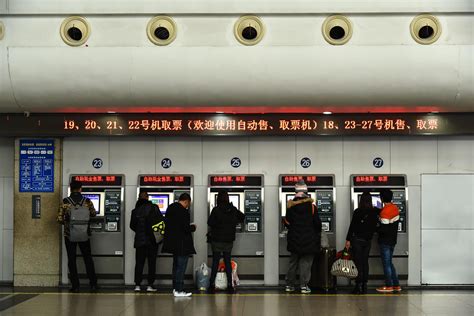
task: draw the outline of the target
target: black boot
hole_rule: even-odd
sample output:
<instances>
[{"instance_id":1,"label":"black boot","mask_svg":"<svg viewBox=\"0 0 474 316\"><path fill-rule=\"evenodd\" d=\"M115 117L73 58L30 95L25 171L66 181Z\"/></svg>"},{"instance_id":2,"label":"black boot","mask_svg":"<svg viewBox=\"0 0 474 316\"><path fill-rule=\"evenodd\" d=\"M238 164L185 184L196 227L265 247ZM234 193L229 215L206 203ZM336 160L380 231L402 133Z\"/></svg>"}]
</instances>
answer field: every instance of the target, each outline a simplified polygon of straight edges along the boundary
<instances>
[{"instance_id":1,"label":"black boot","mask_svg":"<svg viewBox=\"0 0 474 316\"><path fill-rule=\"evenodd\" d=\"M362 292L362 287L361 283L356 283L354 288L352 292L350 293L355 294L361 294Z\"/></svg>"},{"instance_id":2,"label":"black boot","mask_svg":"<svg viewBox=\"0 0 474 316\"><path fill-rule=\"evenodd\" d=\"M367 294L367 282L363 282L365 283L362 283L362 289L361 294Z\"/></svg>"}]
</instances>

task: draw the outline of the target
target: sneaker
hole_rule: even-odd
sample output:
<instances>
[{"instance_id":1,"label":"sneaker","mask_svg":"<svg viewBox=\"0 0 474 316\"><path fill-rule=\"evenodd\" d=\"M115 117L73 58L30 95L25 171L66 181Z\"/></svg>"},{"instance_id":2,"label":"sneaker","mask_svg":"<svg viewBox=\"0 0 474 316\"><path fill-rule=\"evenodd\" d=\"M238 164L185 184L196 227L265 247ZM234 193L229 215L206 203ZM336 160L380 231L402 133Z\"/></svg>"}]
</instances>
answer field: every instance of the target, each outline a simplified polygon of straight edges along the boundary
<instances>
[{"instance_id":1,"label":"sneaker","mask_svg":"<svg viewBox=\"0 0 474 316\"><path fill-rule=\"evenodd\" d=\"M193 294L189 292L185 292L183 291L181 292L176 292L174 293L174 297L189 297Z\"/></svg>"},{"instance_id":2,"label":"sneaker","mask_svg":"<svg viewBox=\"0 0 474 316\"><path fill-rule=\"evenodd\" d=\"M285 288L285 292L293 292L295 291L295 287L293 286L289 286L288 284Z\"/></svg>"},{"instance_id":3,"label":"sneaker","mask_svg":"<svg viewBox=\"0 0 474 316\"><path fill-rule=\"evenodd\" d=\"M401 286L393 286L393 291L396 292L401 292L402 290Z\"/></svg>"},{"instance_id":4,"label":"sneaker","mask_svg":"<svg viewBox=\"0 0 474 316\"><path fill-rule=\"evenodd\" d=\"M139 286L135 286L134 291L136 292L140 292L141 291L141 287Z\"/></svg>"},{"instance_id":5,"label":"sneaker","mask_svg":"<svg viewBox=\"0 0 474 316\"><path fill-rule=\"evenodd\" d=\"M393 293L394 289L392 286L382 286L384 287L380 287L376 289L377 292L384 293Z\"/></svg>"},{"instance_id":6,"label":"sneaker","mask_svg":"<svg viewBox=\"0 0 474 316\"><path fill-rule=\"evenodd\" d=\"M305 286L301 286L300 291L303 294L309 294L311 293L311 289L306 285Z\"/></svg>"},{"instance_id":7,"label":"sneaker","mask_svg":"<svg viewBox=\"0 0 474 316\"><path fill-rule=\"evenodd\" d=\"M151 286L147 286L146 291L149 292L157 292L157 289Z\"/></svg>"}]
</instances>

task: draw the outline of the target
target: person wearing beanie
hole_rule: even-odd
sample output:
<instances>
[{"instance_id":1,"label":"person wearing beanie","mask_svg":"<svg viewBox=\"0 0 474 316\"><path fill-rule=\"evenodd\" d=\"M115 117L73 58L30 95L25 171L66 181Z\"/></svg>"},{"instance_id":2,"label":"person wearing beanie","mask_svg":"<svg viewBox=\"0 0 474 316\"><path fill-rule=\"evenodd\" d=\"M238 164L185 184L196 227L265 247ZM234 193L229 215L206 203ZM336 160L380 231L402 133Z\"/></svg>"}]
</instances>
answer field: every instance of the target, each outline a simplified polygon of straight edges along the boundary
<instances>
[{"instance_id":1,"label":"person wearing beanie","mask_svg":"<svg viewBox=\"0 0 474 316\"><path fill-rule=\"evenodd\" d=\"M312 290L307 286L311 276L311 269L314 257L320 250L321 242L321 232L322 224L312 200L307 194L308 190L304 180L299 180L295 185L295 198L288 202L286 215L284 219L284 225L288 228L287 241L287 249L291 254L286 280L287 284L285 289L286 293L295 291L296 276L297 270L299 270L300 280L300 290L302 294L309 294Z\"/></svg>"},{"instance_id":2,"label":"person wearing beanie","mask_svg":"<svg viewBox=\"0 0 474 316\"><path fill-rule=\"evenodd\" d=\"M379 292L383 293L400 292L401 288L399 282L398 276L392 261L394 249L397 242L398 227L399 221L399 210L397 206L392 203L393 193L392 191L387 189L381 192L381 198L384 206L379 215L379 219L378 240L381 256L385 279L385 286L375 289Z\"/></svg>"}]
</instances>

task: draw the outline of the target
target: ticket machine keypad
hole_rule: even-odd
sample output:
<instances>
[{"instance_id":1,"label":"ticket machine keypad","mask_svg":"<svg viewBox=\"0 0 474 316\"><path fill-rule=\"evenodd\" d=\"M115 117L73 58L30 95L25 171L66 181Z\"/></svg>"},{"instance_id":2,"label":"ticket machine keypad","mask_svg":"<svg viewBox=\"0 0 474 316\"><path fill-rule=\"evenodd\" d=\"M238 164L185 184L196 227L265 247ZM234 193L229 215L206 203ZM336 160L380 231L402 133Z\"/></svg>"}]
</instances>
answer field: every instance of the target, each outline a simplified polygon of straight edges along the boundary
<instances>
[{"instance_id":1,"label":"ticket machine keypad","mask_svg":"<svg viewBox=\"0 0 474 316\"><path fill-rule=\"evenodd\" d=\"M400 213L399 218L399 222L398 231L404 233L408 232L407 231L407 227L406 222L407 214L406 209L407 211L406 198L405 191L403 190L392 190L393 194L393 204L395 204L399 209Z\"/></svg>"},{"instance_id":2,"label":"ticket machine keypad","mask_svg":"<svg viewBox=\"0 0 474 316\"><path fill-rule=\"evenodd\" d=\"M121 191L105 191L105 230L112 232L120 231L120 225L119 225L121 218Z\"/></svg>"},{"instance_id":3,"label":"ticket machine keypad","mask_svg":"<svg viewBox=\"0 0 474 316\"><path fill-rule=\"evenodd\" d=\"M245 217L244 228L245 232L262 232L262 195L261 190L246 190L244 194L245 200L244 209Z\"/></svg>"},{"instance_id":4,"label":"ticket machine keypad","mask_svg":"<svg viewBox=\"0 0 474 316\"><path fill-rule=\"evenodd\" d=\"M321 220L322 224L322 229L327 232L334 232L334 209L333 190L316 190L316 201L315 201L317 208L318 214Z\"/></svg>"}]
</instances>

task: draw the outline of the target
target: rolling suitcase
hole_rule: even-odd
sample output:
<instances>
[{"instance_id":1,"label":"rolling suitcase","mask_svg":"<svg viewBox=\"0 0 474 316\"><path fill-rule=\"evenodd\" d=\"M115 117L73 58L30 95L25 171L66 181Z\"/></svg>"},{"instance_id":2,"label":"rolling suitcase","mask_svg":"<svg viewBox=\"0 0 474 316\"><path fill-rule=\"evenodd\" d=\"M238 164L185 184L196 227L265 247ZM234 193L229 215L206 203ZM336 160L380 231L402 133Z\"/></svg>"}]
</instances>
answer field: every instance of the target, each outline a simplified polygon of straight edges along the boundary
<instances>
[{"instance_id":1,"label":"rolling suitcase","mask_svg":"<svg viewBox=\"0 0 474 316\"><path fill-rule=\"evenodd\" d=\"M319 254L316 255L312 266L310 283L309 284L311 288L317 290L321 290L325 292L331 292L336 291L337 285L337 278L331 275L331 269L332 265L336 258L336 248L322 248Z\"/></svg>"}]
</instances>

